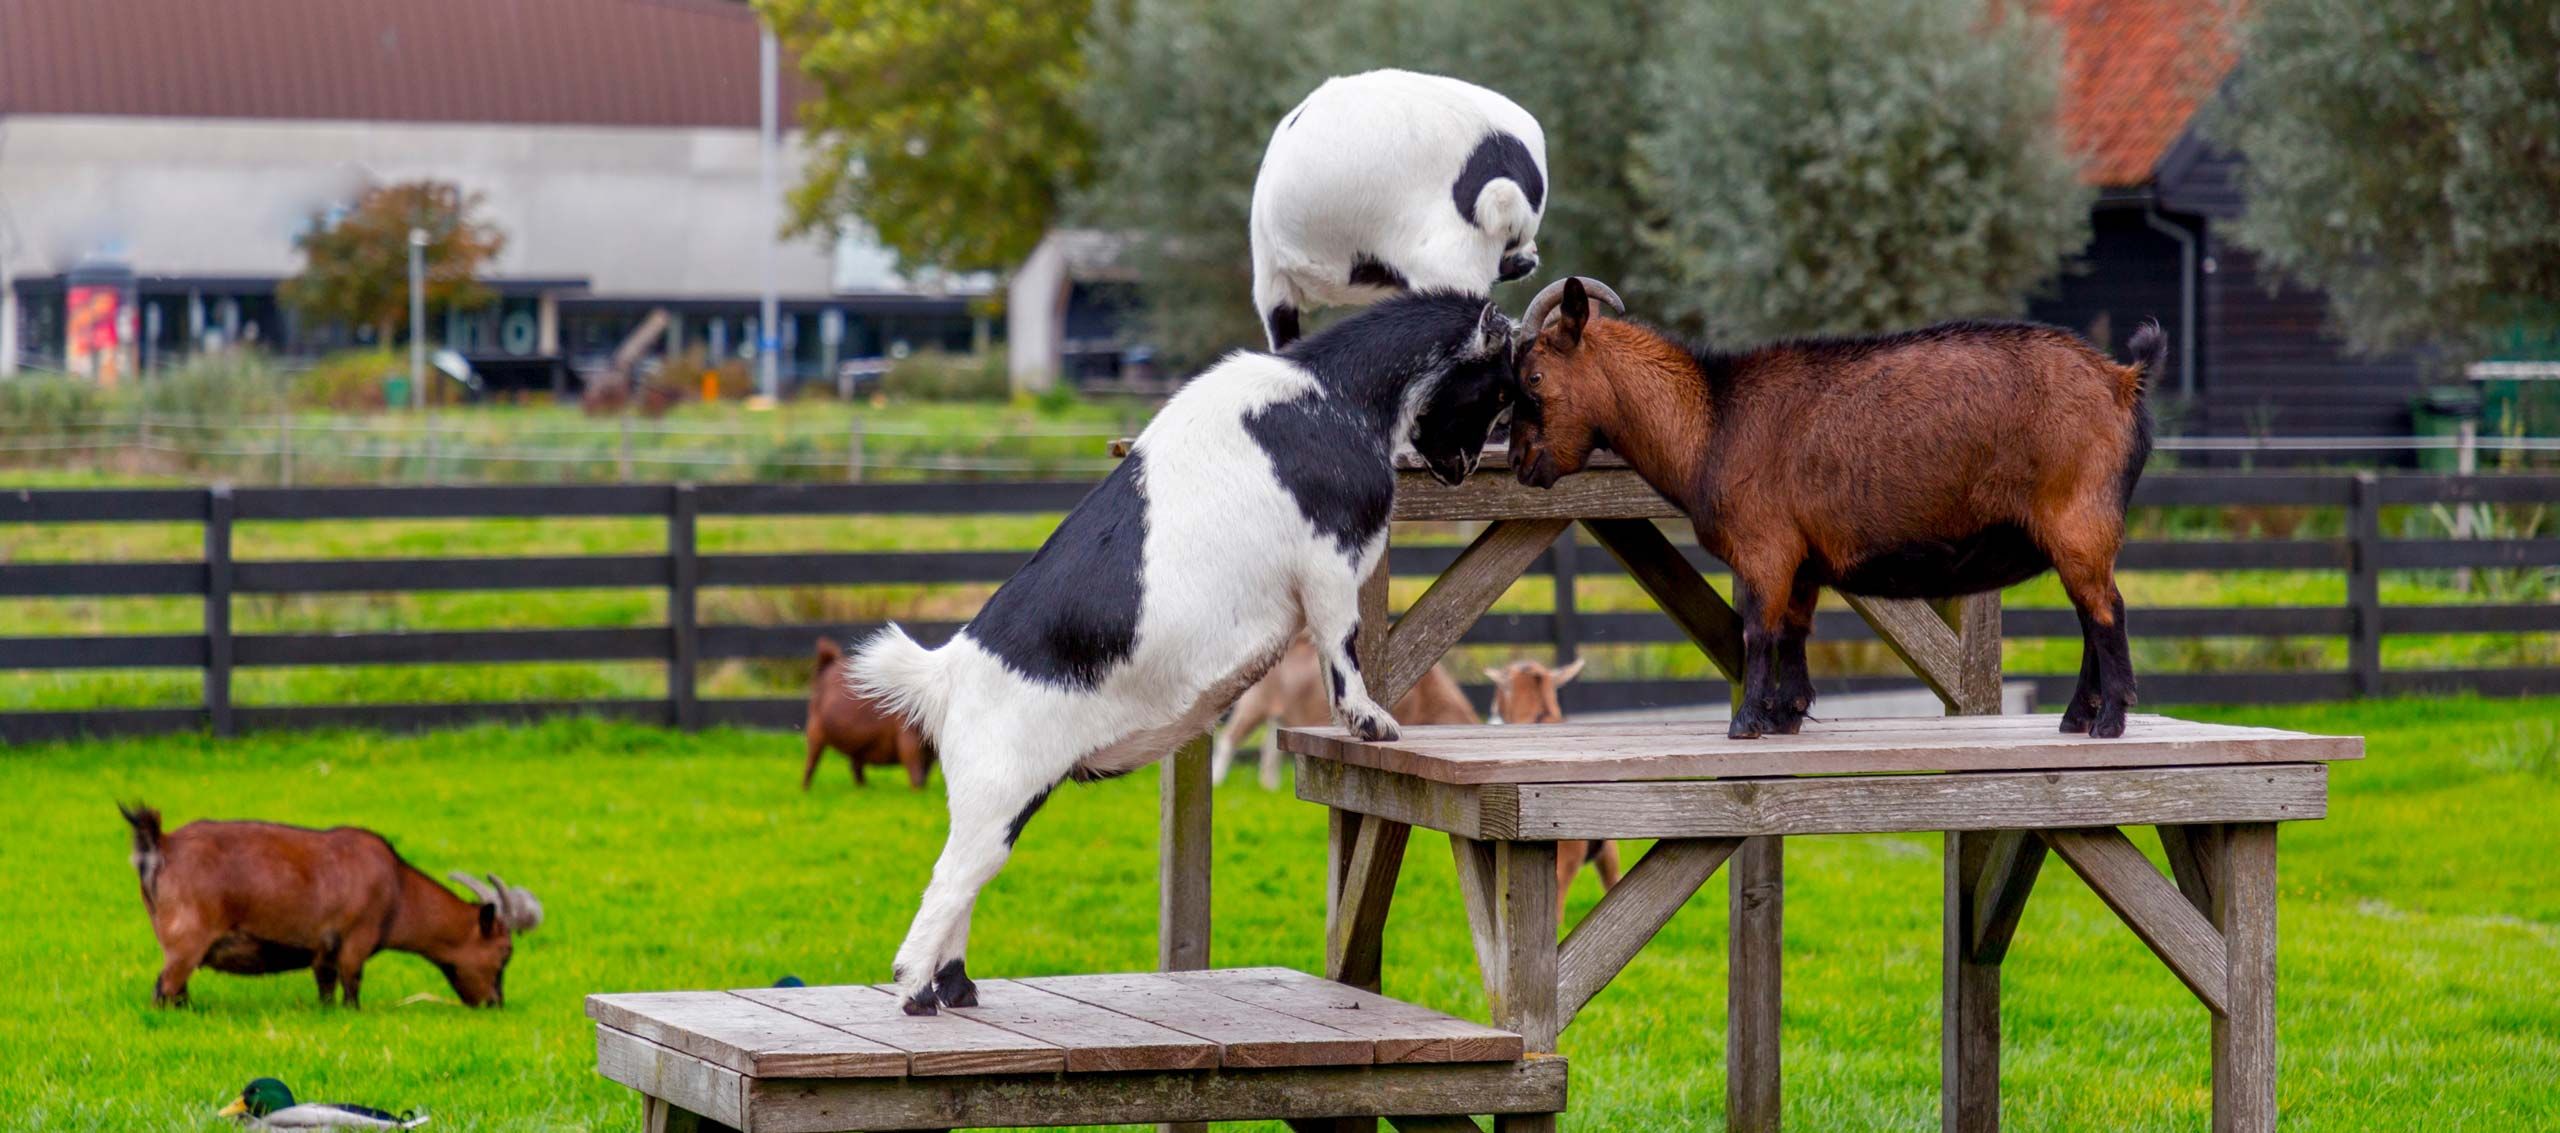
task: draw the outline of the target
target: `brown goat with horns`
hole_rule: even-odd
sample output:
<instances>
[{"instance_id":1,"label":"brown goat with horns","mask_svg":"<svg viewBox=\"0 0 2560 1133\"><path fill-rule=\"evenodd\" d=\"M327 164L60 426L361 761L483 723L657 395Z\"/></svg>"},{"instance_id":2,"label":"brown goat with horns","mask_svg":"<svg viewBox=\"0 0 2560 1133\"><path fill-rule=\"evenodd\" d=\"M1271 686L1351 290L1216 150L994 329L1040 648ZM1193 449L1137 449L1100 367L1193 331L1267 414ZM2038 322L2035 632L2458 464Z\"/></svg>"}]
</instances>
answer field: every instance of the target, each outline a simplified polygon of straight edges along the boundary
<instances>
[{"instance_id":1,"label":"brown goat with horns","mask_svg":"<svg viewBox=\"0 0 2560 1133\"><path fill-rule=\"evenodd\" d=\"M1732 567L1745 647L1744 693L1728 732L1735 739L1797 732L1814 698L1804 652L1820 586L1862 596L1934 599L1997 590L2053 568L2078 612L2085 644L2078 685L2060 722L2065 733L2120 737L2135 693L2121 596L2112 577L2130 495L2151 447L2145 377L2158 371L2168 343L2156 323L2143 326L2127 343L2137 362L2118 365L2078 336L2054 327L2016 322L1951 322L1889 336L1783 341L1739 354L1692 348L1638 323L1591 315L1593 294L1623 312L1618 296L1597 282L1571 276L1540 293L1524 315L1511 455L1518 480L1542 488L1583 467L1595 447L1614 451L1690 517L1700 544Z\"/></svg>"},{"instance_id":2,"label":"brown goat with horns","mask_svg":"<svg viewBox=\"0 0 2560 1133\"><path fill-rule=\"evenodd\" d=\"M351 827L316 830L251 821L197 821L163 835L157 810L140 804L122 810L133 831L133 863L165 964L153 987L155 1004L185 1005L190 975L200 966L235 974L258 975L309 968L324 1004L340 991L347 1006L358 1007L364 964L378 950L419 952L442 971L458 997L468 1006L497 1006L503 1002L503 979L516 935L538 926L543 910L530 893L489 876L486 885L458 872L453 875L479 899L466 902L408 863L377 832Z\"/></svg>"}]
</instances>

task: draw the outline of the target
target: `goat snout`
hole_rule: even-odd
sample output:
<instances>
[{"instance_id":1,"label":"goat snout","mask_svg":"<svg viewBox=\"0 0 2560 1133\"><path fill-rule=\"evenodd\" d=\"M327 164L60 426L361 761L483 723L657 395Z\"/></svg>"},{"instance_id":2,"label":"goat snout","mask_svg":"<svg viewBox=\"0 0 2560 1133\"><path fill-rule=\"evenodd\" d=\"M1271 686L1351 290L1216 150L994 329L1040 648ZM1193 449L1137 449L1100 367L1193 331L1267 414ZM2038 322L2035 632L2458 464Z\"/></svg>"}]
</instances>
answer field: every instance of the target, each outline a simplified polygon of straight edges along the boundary
<instances>
[{"instance_id":1,"label":"goat snout","mask_svg":"<svg viewBox=\"0 0 2560 1133\"><path fill-rule=\"evenodd\" d=\"M1538 270L1541 261L1534 244L1515 251L1506 253L1501 259L1498 266L1497 282L1515 281L1530 276Z\"/></svg>"}]
</instances>

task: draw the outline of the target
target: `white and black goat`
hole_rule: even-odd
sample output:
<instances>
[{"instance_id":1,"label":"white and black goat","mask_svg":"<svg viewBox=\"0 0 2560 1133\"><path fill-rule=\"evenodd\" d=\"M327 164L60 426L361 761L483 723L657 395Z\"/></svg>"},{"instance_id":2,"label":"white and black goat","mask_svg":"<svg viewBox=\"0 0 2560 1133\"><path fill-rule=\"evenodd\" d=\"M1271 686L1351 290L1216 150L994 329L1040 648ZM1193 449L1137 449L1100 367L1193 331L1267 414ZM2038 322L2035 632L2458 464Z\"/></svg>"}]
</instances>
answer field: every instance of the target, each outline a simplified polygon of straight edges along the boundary
<instances>
[{"instance_id":1,"label":"white and black goat","mask_svg":"<svg viewBox=\"0 0 2560 1133\"><path fill-rule=\"evenodd\" d=\"M1329 679L1334 719L1366 738L1393 738L1396 723L1367 693L1355 653L1359 586L1384 551L1394 487L1392 454L1407 437L1446 483L1472 472L1492 420L1511 400L1509 320L1482 296L1431 292L1395 299L1313 335L1280 355L1239 351L1192 379L1140 434L1129 457L1063 520L1044 545L945 646L927 651L894 625L865 642L852 665L852 682L917 726L942 754L951 822L947 843L896 962L895 977L911 1015L976 1002L964 960L971 910L1035 811L1062 780L1107 778L1149 764L1208 728L1305 633L1316 644Z\"/></svg>"},{"instance_id":2,"label":"white and black goat","mask_svg":"<svg viewBox=\"0 0 2560 1133\"><path fill-rule=\"evenodd\" d=\"M1539 266L1535 241L1548 191L1543 133L1535 117L1499 93L1457 79L1397 70L1381 70L1329 79L1286 116L1274 131L1257 176L1249 215L1255 302L1273 350L1284 348L1300 336L1300 314L1315 306L1357 306L1400 291L1444 289L1486 295L1493 283L1526 277Z\"/></svg>"}]
</instances>

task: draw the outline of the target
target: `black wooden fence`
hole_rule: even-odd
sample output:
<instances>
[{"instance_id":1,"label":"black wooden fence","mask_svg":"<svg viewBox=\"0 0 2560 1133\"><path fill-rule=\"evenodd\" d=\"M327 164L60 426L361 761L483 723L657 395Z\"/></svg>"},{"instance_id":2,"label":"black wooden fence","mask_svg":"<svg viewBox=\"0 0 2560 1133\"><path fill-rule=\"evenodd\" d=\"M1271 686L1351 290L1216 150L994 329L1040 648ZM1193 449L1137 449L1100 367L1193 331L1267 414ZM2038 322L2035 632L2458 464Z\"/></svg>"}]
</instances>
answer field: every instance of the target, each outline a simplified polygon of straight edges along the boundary
<instances>
[{"instance_id":1,"label":"black wooden fence","mask_svg":"<svg viewBox=\"0 0 2560 1133\"><path fill-rule=\"evenodd\" d=\"M0 741L13 743L86 735L349 726L410 728L581 713L692 728L714 725L797 727L799 699L703 699L696 678L706 661L805 657L815 635L859 636L869 625L704 625L696 613L703 588L995 582L1011 574L1029 551L701 554L696 535L700 517L1054 513L1070 508L1091 485L1069 481L863 485L782 484L31 490L0 492L0 523L201 522L205 547L200 561L0 563L0 598L192 595L204 603L202 633L0 638L0 670L170 668L203 670L201 707L0 712ZM2379 584L2383 571L2560 567L2560 538L2386 538L2384 508L2436 505L2560 503L2560 476L2157 474L2141 482L2137 507L2342 507L2349 521L2341 537L2129 543L2119 563L2127 571L2343 571L2348 601L2338 606L2136 608L2129 619L2138 638L2346 638L2350 664L2338 670L2142 674L2145 703L2299 701L2464 690L2499 696L2560 692L2560 668L2384 669L2381 644L2387 635L2560 632L2560 603L2385 606ZM667 593L667 626L343 633L235 633L230 625L237 595L662 587ZM647 699L348 705L235 705L232 676L241 667L656 660L667 665L666 695ZM664 553L535 557L235 560L232 532L241 521L645 517L664 520ZM1466 643L1548 647L1567 657L1584 645L1684 641L1658 612L1587 612L1575 600L1578 580L1619 570L1606 554L1565 538L1531 569L1555 584L1555 613L1488 615L1465 638ZM1692 680L1587 680L1568 687L1568 708L1584 711L1722 700L1723 685ZM2077 638L2078 624L2069 609L2008 609L2002 627L2011 638ZM1456 556L1456 546L1400 546L1391 559L1397 575L1435 575ZM1818 615L1816 640L1868 638L1856 615L1834 609ZM1832 690L1912 686L1907 678L1853 677L1818 682ZM2068 689L2069 674L2024 674L2046 700ZM939 641L955 623L908 622L921 640ZM1692 546L1701 570L1718 567Z\"/></svg>"}]
</instances>

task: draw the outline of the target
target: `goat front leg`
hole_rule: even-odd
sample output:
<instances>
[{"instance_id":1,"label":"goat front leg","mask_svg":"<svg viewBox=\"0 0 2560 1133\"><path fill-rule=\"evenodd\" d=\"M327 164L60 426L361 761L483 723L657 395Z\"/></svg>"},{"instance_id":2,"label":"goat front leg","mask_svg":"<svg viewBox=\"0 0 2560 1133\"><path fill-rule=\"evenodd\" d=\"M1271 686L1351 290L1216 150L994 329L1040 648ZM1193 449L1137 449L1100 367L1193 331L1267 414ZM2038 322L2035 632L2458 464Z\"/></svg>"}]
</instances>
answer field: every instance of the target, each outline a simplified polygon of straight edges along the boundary
<instances>
[{"instance_id":1,"label":"goat front leg","mask_svg":"<svg viewBox=\"0 0 2560 1133\"><path fill-rule=\"evenodd\" d=\"M1775 702L1768 708L1773 734L1792 735L1799 733L1815 697L1805 650L1819 599L1819 584L1800 574L1792 586L1773 648L1772 690Z\"/></svg>"},{"instance_id":2,"label":"goat front leg","mask_svg":"<svg viewBox=\"0 0 2560 1133\"><path fill-rule=\"evenodd\" d=\"M1336 559L1333 564L1342 568L1339 575L1302 586L1301 605L1305 612L1307 636L1315 646L1325 675L1334 722L1364 741L1390 741L1399 737L1398 723L1371 698L1356 654L1359 624L1357 564Z\"/></svg>"}]
</instances>

